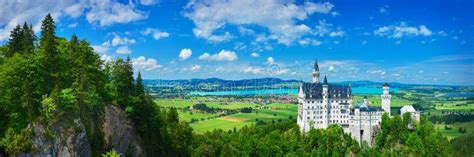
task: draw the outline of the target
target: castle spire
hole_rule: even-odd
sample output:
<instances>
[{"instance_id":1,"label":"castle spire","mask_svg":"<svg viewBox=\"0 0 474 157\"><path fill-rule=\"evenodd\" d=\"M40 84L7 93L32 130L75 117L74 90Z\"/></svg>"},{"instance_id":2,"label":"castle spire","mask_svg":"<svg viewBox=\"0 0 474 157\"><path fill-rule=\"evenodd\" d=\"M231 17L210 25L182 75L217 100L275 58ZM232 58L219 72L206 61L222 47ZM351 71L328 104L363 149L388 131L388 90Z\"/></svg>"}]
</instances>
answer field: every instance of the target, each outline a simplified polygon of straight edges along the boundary
<instances>
[{"instance_id":1,"label":"castle spire","mask_svg":"<svg viewBox=\"0 0 474 157\"><path fill-rule=\"evenodd\" d=\"M315 83L320 83L319 78L320 75L319 68L317 61L317 59L315 59L314 65L313 80L312 82Z\"/></svg>"},{"instance_id":2,"label":"castle spire","mask_svg":"<svg viewBox=\"0 0 474 157\"><path fill-rule=\"evenodd\" d=\"M325 75L323 85L328 85L327 76L328 75Z\"/></svg>"}]
</instances>

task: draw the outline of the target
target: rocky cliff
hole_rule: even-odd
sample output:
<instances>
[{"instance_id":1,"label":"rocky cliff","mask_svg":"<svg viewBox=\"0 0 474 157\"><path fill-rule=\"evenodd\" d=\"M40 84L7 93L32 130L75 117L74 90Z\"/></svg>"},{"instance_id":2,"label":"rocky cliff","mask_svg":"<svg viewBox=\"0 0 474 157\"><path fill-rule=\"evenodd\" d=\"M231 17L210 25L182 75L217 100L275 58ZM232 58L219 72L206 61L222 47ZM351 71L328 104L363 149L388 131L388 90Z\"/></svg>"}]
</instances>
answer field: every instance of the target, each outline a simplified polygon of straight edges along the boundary
<instances>
[{"instance_id":1,"label":"rocky cliff","mask_svg":"<svg viewBox=\"0 0 474 157\"><path fill-rule=\"evenodd\" d=\"M105 107L105 114L104 116L105 120L103 126L103 131L105 140L108 146L114 148L118 152L123 155L138 156L143 156L142 149L139 144L139 137L135 130L133 123L121 109L115 106L110 105Z\"/></svg>"},{"instance_id":2,"label":"rocky cliff","mask_svg":"<svg viewBox=\"0 0 474 157\"><path fill-rule=\"evenodd\" d=\"M87 157L91 156L91 151L89 143L84 126L79 119L75 119L73 125L70 127L66 127L59 125L54 125L50 131L47 130L44 125L35 123L30 124L28 127L32 132L31 143L32 141L32 152L22 153L17 156L25 157L29 157L33 156L44 157L66 156L71 157Z\"/></svg>"},{"instance_id":3,"label":"rocky cliff","mask_svg":"<svg viewBox=\"0 0 474 157\"><path fill-rule=\"evenodd\" d=\"M88 157L92 156L90 142L87 136L87 130L80 118L74 119L72 125L57 124L53 125L50 129L46 129L45 125L37 123L33 123L28 126L28 128L32 133L30 139L32 143L32 151L18 154L14 156L27 157L31 157L35 156L42 157ZM104 137L105 145L103 150L110 149L114 149L122 155L133 156L144 156L139 141L140 141L139 137L134 128L133 122L128 118L126 113L116 106L108 105L104 108L103 121L98 123L102 123L102 130Z\"/></svg>"}]
</instances>

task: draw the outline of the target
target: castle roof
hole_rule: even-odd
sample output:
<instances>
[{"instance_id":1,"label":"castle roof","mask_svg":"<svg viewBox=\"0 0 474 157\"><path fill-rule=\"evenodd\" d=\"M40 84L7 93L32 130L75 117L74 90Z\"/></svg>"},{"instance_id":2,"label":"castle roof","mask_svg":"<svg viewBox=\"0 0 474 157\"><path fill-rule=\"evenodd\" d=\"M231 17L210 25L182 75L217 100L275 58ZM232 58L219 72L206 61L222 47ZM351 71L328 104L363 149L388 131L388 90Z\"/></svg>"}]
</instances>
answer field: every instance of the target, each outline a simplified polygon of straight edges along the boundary
<instances>
[{"instance_id":1,"label":"castle roof","mask_svg":"<svg viewBox=\"0 0 474 157\"><path fill-rule=\"evenodd\" d=\"M384 87L389 87L388 83L386 81L383 86Z\"/></svg>"},{"instance_id":2,"label":"castle roof","mask_svg":"<svg viewBox=\"0 0 474 157\"><path fill-rule=\"evenodd\" d=\"M319 71L319 67L316 59L315 58L314 69L315 71Z\"/></svg>"},{"instance_id":3,"label":"castle roof","mask_svg":"<svg viewBox=\"0 0 474 157\"><path fill-rule=\"evenodd\" d=\"M351 91L352 93L351 87L347 85L343 85L329 84L328 87L328 98L332 99L337 98L351 98ZM307 99L320 99L322 98L323 84L319 83L303 83L302 85L302 89L305 95L306 100Z\"/></svg>"},{"instance_id":4,"label":"castle roof","mask_svg":"<svg viewBox=\"0 0 474 157\"><path fill-rule=\"evenodd\" d=\"M363 102L359 102L354 108L355 109L359 109L360 112L371 112L382 111L384 110L380 107L373 107L369 106ZM353 109L351 113L350 111L350 115L354 115L355 111L354 113Z\"/></svg>"}]
</instances>

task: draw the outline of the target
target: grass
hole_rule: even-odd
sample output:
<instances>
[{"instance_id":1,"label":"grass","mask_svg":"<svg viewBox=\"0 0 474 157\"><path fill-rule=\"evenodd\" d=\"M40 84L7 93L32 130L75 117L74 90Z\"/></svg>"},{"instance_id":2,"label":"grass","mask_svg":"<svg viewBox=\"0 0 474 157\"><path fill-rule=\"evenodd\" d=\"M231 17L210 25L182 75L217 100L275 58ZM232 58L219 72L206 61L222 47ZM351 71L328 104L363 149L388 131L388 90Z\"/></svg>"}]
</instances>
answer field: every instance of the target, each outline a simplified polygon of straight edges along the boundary
<instances>
[{"instance_id":1,"label":"grass","mask_svg":"<svg viewBox=\"0 0 474 157\"><path fill-rule=\"evenodd\" d=\"M220 102L209 100L205 100L201 98L197 100L176 99L159 99L155 100L156 104L162 107L168 107L183 108L191 106L195 104L202 103L206 104L209 107L224 109L238 109L242 108L249 107L255 108L259 106L258 104L247 102L227 102L229 103L224 102Z\"/></svg>"},{"instance_id":2,"label":"grass","mask_svg":"<svg viewBox=\"0 0 474 157\"><path fill-rule=\"evenodd\" d=\"M270 104L268 109L262 109L254 110L250 113L239 113L226 116L209 120L202 121L195 123L189 124L196 132L200 132L211 131L215 129L230 130L234 128L239 129L246 125L248 126L256 124L256 119L267 122L278 121L279 119L284 120L288 120L291 115L292 119L296 119L297 113L297 106L293 104Z\"/></svg>"},{"instance_id":3,"label":"grass","mask_svg":"<svg viewBox=\"0 0 474 157\"><path fill-rule=\"evenodd\" d=\"M353 100L353 105L355 105L360 102L363 101L364 96L367 96L370 106L381 106L381 96L379 95L354 95ZM401 107L407 105L414 105L412 104L416 103L398 96L392 95L391 102L391 106L394 107Z\"/></svg>"},{"instance_id":4,"label":"grass","mask_svg":"<svg viewBox=\"0 0 474 157\"><path fill-rule=\"evenodd\" d=\"M207 113L199 111L188 111L184 112L180 110L178 110L179 119L182 121L190 122L192 118L200 120L203 118L207 120L210 117L214 117L219 115L216 113Z\"/></svg>"},{"instance_id":5,"label":"grass","mask_svg":"<svg viewBox=\"0 0 474 157\"><path fill-rule=\"evenodd\" d=\"M435 125L435 129L440 132L449 139L452 139L459 136L463 135L463 134L459 132L459 127L466 128L467 132L473 132L474 130L474 121L469 121L471 122L458 122L451 124L452 128L451 130L446 130L445 128L445 124L437 124Z\"/></svg>"}]
</instances>

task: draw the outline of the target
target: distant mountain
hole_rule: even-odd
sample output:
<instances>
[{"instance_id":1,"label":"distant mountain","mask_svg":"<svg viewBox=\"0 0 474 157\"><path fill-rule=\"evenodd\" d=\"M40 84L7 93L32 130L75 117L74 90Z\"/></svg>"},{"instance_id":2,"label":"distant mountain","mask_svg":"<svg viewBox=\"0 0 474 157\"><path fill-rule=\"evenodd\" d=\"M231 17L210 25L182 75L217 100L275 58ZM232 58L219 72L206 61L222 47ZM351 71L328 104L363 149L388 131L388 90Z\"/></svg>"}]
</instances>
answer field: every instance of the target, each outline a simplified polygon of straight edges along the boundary
<instances>
[{"instance_id":1,"label":"distant mountain","mask_svg":"<svg viewBox=\"0 0 474 157\"><path fill-rule=\"evenodd\" d=\"M149 87L178 85L183 86L192 86L196 87L200 85L208 85L226 87L231 87L254 86L266 86L283 85L285 84L290 85L294 85L300 82L299 80L285 80L277 78L260 78L252 79L232 80L228 80L216 78L209 78L205 79L190 79L168 80L160 80L162 79L154 80L144 80L144 84ZM381 87L384 82L377 82L365 80L358 81L354 81L332 82L329 83L349 85L353 87ZM394 82L388 82L389 86L395 88L407 88L415 86L426 86L449 87L455 87L457 86L439 85L429 85L413 84L409 84Z\"/></svg>"},{"instance_id":2,"label":"distant mountain","mask_svg":"<svg viewBox=\"0 0 474 157\"><path fill-rule=\"evenodd\" d=\"M175 85L188 86L209 85L215 85L227 87L252 86L270 86L274 85L285 84L297 83L300 81L296 80L284 80L277 78L260 78L254 79L232 80L227 80L216 78L208 78L206 79L193 79L171 80L144 80L144 84L148 86L158 86Z\"/></svg>"}]
</instances>

